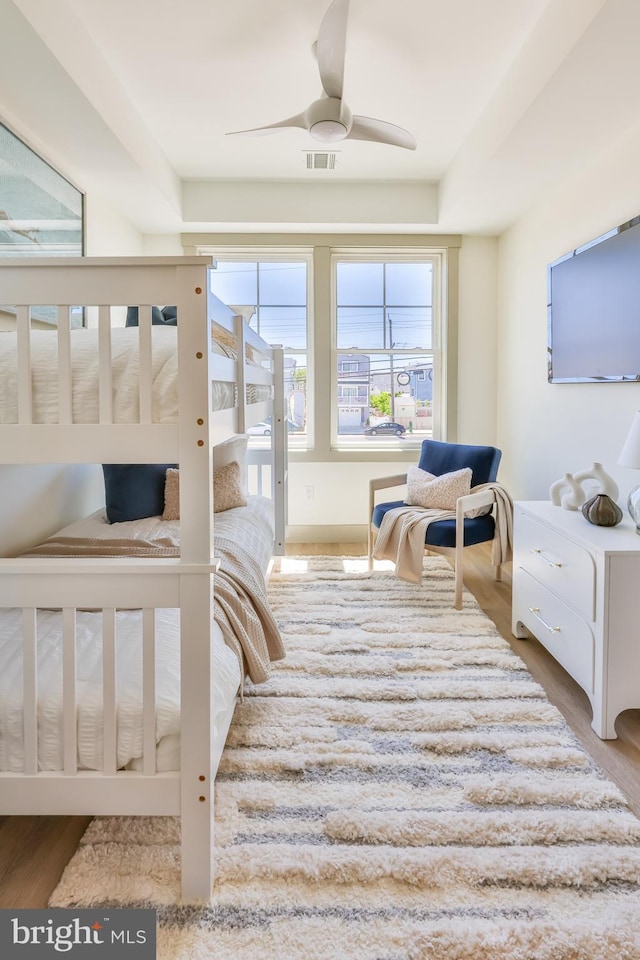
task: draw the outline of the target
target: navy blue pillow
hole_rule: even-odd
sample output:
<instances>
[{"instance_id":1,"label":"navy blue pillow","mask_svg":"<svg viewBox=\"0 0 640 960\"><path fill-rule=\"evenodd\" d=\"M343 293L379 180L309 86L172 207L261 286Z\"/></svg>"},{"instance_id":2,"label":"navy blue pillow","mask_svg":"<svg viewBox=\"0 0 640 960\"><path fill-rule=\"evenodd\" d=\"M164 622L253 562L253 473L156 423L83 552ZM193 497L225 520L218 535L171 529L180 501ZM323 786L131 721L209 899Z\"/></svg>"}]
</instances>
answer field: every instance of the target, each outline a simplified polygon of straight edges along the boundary
<instances>
[{"instance_id":1,"label":"navy blue pillow","mask_svg":"<svg viewBox=\"0 0 640 960\"><path fill-rule=\"evenodd\" d=\"M168 325L177 325L177 306L166 306L161 309L162 318L163 318L162 322Z\"/></svg>"},{"instance_id":2,"label":"navy blue pillow","mask_svg":"<svg viewBox=\"0 0 640 960\"><path fill-rule=\"evenodd\" d=\"M107 520L111 523L140 519L163 514L164 509L164 493L166 472L169 467L176 468L178 464L103 464L106 510Z\"/></svg>"},{"instance_id":3,"label":"navy blue pillow","mask_svg":"<svg viewBox=\"0 0 640 960\"><path fill-rule=\"evenodd\" d=\"M176 312L176 307L166 307L162 310L156 306L152 306L152 325L177 325ZM126 327L139 326L139 310L137 306L129 306L127 310ZM169 312L165 316L165 311Z\"/></svg>"}]
</instances>

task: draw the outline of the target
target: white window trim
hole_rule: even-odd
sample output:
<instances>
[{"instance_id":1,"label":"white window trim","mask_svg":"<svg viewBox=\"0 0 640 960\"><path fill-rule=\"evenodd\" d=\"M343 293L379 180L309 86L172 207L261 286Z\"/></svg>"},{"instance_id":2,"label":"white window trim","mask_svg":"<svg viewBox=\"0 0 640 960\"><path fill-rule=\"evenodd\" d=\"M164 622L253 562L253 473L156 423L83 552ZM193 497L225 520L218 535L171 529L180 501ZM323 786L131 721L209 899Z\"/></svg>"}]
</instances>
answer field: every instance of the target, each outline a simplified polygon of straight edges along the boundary
<instances>
[{"instance_id":1,"label":"white window trim","mask_svg":"<svg viewBox=\"0 0 640 960\"><path fill-rule=\"evenodd\" d=\"M221 262L302 262L306 264L307 332L306 401L307 423L307 436L306 449L312 449L315 443L314 436L315 412L314 344L315 340L314 323L314 249L306 245L298 247L249 245L237 246L229 246L214 244L196 245L195 254L210 256Z\"/></svg>"},{"instance_id":2,"label":"white window trim","mask_svg":"<svg viewBox=\"0 0 640 960\"><path fill-rule=\"evenodd\" d=\"M180 238L185 256L231 250L236 258L249 251L253 260L257 249L265 258L269 251L286 251L286 255L311 253L314 266L313 295L309 302L310 335L313 330L313 366L309 363L309 390L320 396L330 390L331 358L331 299L331 254L333 250L367 256L390 252L400 256L441 254L442 273L438 304L442 321L441 344L443 368L440 384L441 396L433 395L437 413L433 436L450 441L457 441L458 399L458 344L459 282L461 234L411 234L386 232L340 233L331 230L316 232L194 232L182 232ZM305 449L290 450L290 460L294 462L317 463L415 462L416 446L354 449L332 446L330 417L318 419L316 414L313 439Z\"/></svg>"},{"instance_id":3,"label":"white window trim","mask_svg":"<svg viewBox=\"0 0 640 960\"><path fill-rule=\"evenodd\" d=\"M347 438L340 439L338 432L337 390L338 386L338 355L347 351L337 348L337 262L401 262L432 263L432 349L393 350L394 355L418 356L433 355L433 439L441 439L443 435L443 426L447 421L446 397L447 391L446 322L443 291L446 284L447 249L428 247L413 248L381 247L371 248L339 247L335 246L331 251L331 449L339 452L352 451L356 448ZM414 442L407 436L403 443L403 449L419 447L422 441L417 438ZM351 348L348 353L368 355L379 351ZM372 443L365 446L367 450L375 449ZM362 449L360 443L357 449Z\"/></svg>"}]
</instances>

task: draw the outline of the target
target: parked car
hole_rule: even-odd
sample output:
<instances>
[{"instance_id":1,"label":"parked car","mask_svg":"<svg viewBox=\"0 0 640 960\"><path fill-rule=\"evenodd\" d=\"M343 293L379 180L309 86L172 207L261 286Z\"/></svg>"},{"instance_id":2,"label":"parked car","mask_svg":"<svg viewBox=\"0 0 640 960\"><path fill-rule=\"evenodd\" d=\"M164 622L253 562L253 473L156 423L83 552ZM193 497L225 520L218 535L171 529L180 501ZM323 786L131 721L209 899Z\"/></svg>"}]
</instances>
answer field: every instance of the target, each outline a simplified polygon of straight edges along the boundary
<instances>
[{"instance_id":1,"label":"parked car","mask_svg":"<svg viewBox=\"0 0 640 960\"><path fill-rule=\"evenodd\" d=\"M392 435L401 436L406 433L406 429L403 425L393 421L386 421L367 428L364 431L364 435L368 436L385 435Z\"/></svg>"},{"instance_id":2,"label":"parked car","mask_svg":"<svg viewBox=\"0 0 640 960\"><path fill-rule=\"evenodd\" d=\"M270 436L272 432L272 426L270 420L265 420L249 427L245 430L247 434L255 436ZM295 425L292 420L288 419L287 422L287 431L290 433L297 430L301 430L302 428Z\"/></svg>"},{"instance_id":3,"label":"parked car","mask_svg":"<svg viewBox=\"0 0 640 960\"><path fill-rule=\"evenodd\" d=\"M253 436L271 436L272 428L270 423L266 421L262 421L247 428L246 433Z\"/></svg>"}]
</instances>

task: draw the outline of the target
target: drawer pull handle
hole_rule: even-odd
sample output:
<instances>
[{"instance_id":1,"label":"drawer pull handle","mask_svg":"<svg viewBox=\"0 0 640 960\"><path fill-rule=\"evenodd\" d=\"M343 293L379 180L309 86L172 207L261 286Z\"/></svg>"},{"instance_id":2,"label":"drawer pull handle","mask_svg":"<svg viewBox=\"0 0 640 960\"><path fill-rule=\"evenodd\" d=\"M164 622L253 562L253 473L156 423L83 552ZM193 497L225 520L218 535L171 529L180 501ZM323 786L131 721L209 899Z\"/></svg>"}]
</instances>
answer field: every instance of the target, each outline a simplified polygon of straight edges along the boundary
<instances>
[{"instance_id":1,"label":"drawer pull handle","mask_svg":"<svg viewBox=\"0 0 640 960\"><path fill-rule=\"evenodd\" d=\"M553 561L546 557L539 548L530 548L530 552L537 555L546 563L551 567L558 568L562 567L562 563L555 561Z\"/></svg>"},{"instance_id":2,"label":"drawer pull handle","mask_svg":"<svg viewBox=\"0 0 640 960\"><path fill-rule=\"evenodd\" d=\"M539 612L540 608L536 607L529 607L530 611L536 618L549 632L556 633L560 632L561 628L557 626L552 626L540 616Z\"/></svg>"}]
</instances>

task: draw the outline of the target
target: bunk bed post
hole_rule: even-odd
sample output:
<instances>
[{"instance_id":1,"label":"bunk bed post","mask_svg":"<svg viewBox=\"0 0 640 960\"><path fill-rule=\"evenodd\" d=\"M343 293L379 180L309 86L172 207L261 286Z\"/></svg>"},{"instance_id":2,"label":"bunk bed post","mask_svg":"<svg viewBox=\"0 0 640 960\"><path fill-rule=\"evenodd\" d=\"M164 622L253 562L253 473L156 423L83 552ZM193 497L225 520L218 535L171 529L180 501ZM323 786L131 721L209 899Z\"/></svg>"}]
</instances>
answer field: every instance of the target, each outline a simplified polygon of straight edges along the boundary
<instances>
[{"instance_id":1,"label":"bunk bed post","mask_svg":"<svg viewBox=\"0 0 640 960\"><path fill-rule=\"evenodd\" d=\"M180 574L181 716L181 814L182 898L188 902L208 900L212 891L214 838L214 771L212 765L213 735L213 713L211 699L211 653L213 613L213 589L211 560L213 507L212 472L212 441L210 425L211 387L209 372L210 332L208 303L210 283L207 267L177 266L178 312L179 430L181 565L190 565L192 570ZM201 572L193 571L194 564Z\"/></svg>"},{"instance_id":2,"label":"bunk bed post","mask_svg":"<svg viewBox=\"0 0 640 960\"><path fill-rule=\"evenodd\" d=\"M247 384L245 367L247 346L245 335L245 326L243 316L238 314L233 317L237 348L236 372L237 394L237 420L236 427L238 433L243 434L247 426Z\"/></svg>"},{"instance_id":3,"label":"bunk bed post","mask_svg":"<svg viewBox=\"0 0 640 960\"><path fill-rule=\"evenodd\" d=\"M274 449L283 451L283 457L272 456L272 498L274 505L274 551L275 555L284 555L288 505L286 493L288 464L287 460L288 442L288 420L284 392L284 354L282 346L273 346L272 354L274 381L274 430L272 438Z\"/></svg>"}]
</instances>

